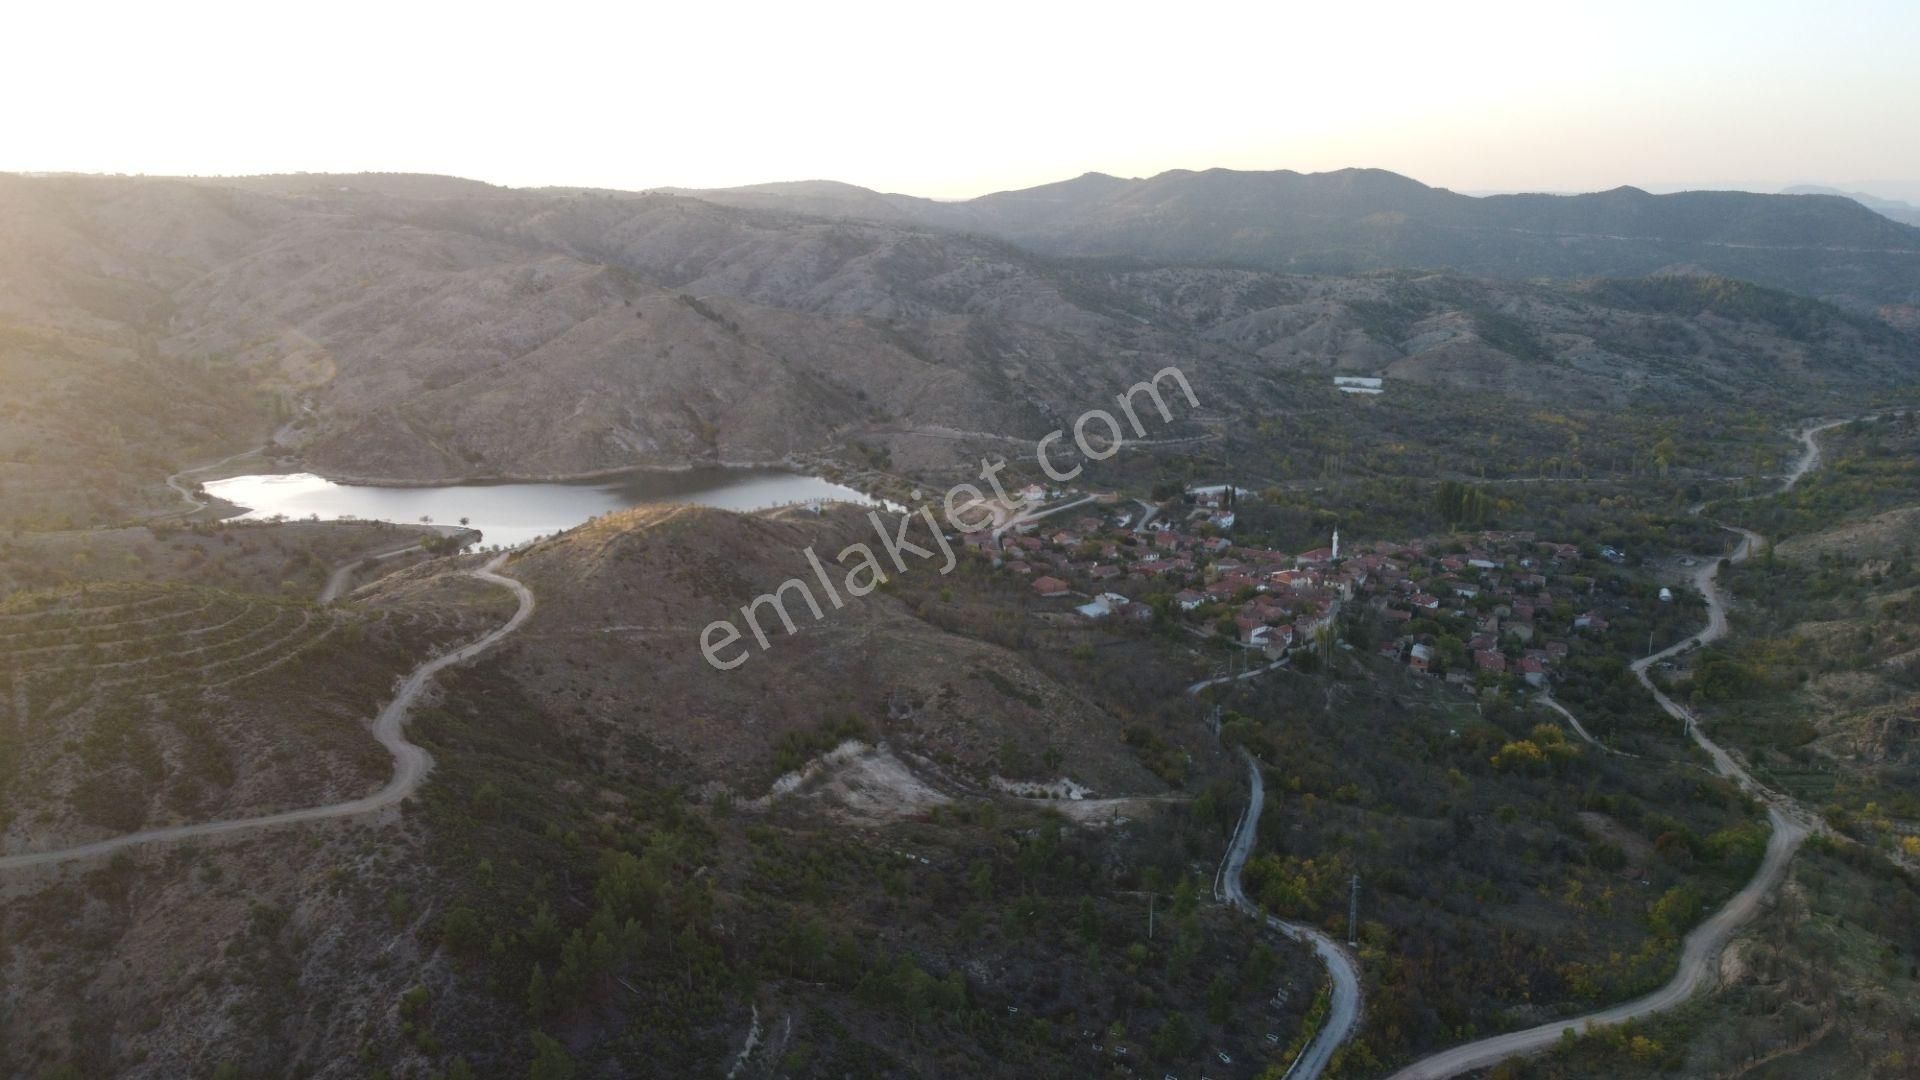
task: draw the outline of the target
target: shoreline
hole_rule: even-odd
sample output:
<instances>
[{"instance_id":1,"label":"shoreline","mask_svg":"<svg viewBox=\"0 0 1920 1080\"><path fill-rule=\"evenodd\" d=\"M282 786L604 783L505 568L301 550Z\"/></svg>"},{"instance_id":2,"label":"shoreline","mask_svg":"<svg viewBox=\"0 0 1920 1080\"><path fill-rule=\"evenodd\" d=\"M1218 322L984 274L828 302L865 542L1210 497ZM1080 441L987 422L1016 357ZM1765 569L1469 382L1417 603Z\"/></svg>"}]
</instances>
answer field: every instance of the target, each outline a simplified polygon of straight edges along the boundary
<instances>
[{"instance_id":1,"label":"shoreline","mask_svg":"<svg viewBox=\"0 0 1920 1080\"><path fill-rule=\"evenodd\" d=\"M401 478L347 475L318 471L310 467L294 466L292 470L261 473L236 472L199 481L203 484L248 475L288 476L305 473L342 486L397 488L422 488L547 483L581 483L641 473L662 474L687 473L702 469L783 469L796 471L804 467L791 454L783 458L752 461L727 461L672 464L638 464L572 473L544 474L502 474L498 475L438 478Z\"/></svg>"}]
</instances>

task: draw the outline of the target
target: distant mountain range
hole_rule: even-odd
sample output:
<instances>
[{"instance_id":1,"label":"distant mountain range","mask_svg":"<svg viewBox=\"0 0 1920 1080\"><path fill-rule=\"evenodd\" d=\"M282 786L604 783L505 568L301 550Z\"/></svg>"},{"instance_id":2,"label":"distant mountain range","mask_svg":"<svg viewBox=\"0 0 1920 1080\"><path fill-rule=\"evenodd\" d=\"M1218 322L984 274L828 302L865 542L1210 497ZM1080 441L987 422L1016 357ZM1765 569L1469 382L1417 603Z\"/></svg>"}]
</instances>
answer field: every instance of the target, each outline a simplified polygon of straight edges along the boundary
<instances>
[{"instance_id":1,"label":"distant mountain range","mask_svg":"<svg viewBox=\"0 0 1920 1080\"><path fill-rule=\"evenodd\" d=\"M1091 173L1067 181L956 202L940 202L822 181L677 192L732 206L904 223L989 234L1041 254L1237 266L1310 273L1350 273L1386 268L1431 267L1506 278L1632 276L1679 268L1700 269L1803 293L1864 310L1886 304L1920 304L1920 231L1836 193L1768 194L1705 191L1655 195L1629 186L1592 194L1466 196L1375 168L1315 173L1174 170L1142 180Z\"/></svg>"},{"instance_id":2,"label":"distant mountain range","mask_svg":"<svg viewBox=\"0 0 1920 1080\"><path fill-rule=\"evenodd\" d=\"M859 461L865 446L892 446L930 468L964 456L959 438L1032 440L1153 371L1179 364L1221 420L1340 406L1328 374L1382 375L1451 399L1597 408L1694 408L1735 399L1757 408L1880 393L1920 375L1919 232L1833 196L1607 194L1470 199L1379 171L1322 175L1190 173L1133 181L1097 176L950 205L832 184L779 185L701 194L506 189L453 178L395 175L257 177L238 180L0 176L0 417L0 478L33 519L63 512L87 476L152 477L238 449L271 408L303 465L339 477L412 480L581 474L641 465L775 461L819 453ZM98 516L138 496L125 480L97 489ZM1739 280L1784 278L1843 306Z\"/></svg>"},{"instance_id":3,"label":"distant mountain range","mask_svg":"<svg viewBox=\"0 0 1920 1080\"><path fill-rule=\"evenodd\" d=\"M1909 225L1920 226L1920 205L1857 191L1848 191L1820 185L1802 184L1784 189L1782 193L1789 195L1806 195L1835 196L1851 199L1888 218Z\"/></svg>"}]
</instances>

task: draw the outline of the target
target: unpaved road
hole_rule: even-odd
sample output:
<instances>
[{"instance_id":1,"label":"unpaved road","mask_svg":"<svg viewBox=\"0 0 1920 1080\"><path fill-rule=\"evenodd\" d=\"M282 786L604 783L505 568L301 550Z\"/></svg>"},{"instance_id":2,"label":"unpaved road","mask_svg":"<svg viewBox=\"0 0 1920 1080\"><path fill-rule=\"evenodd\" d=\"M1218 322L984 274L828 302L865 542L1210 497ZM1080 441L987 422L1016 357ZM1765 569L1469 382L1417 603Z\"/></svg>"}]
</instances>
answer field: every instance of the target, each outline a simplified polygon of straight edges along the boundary
<instances>
[{"instance_id":1,"label":"unpaved road","mask_svg":"<svg viewBox=\"0 0 1920 1080\"><path fill-rule=\"evenodd\" d=\"M343 563L333 569L316 599L317 603L323 605L333 602L344 592L356 569L366 562L377 562L420 550L423 543L417 542L400 548L376 554L361 556Z\"/></svg>"},{"instance_id":2,"label":"unpaved road","mask_svg":"<svg viewBox=\"0 0 1920 1080\"><path fill-rule=\"evenodd\" d=\"M1360 1016L1361 998L1358 968L1352 956L1334 939L1316 928L1288 921L1266 914L1243 893L1242 872L1253 847L1264 800L1264 784L1256 762L1242 749L1249 770L1251 789L1249 806L1238 825L1224 861L1217 889L1219 897L1238 909L1266 923L1271 928L1293 940L1309 942L1331 976L1332 992L1324 1024L1288 1072L1289 1079L1316 1080L1327 1066L1335 1050L1352 1034Z\"/></svg>"},{"instance_id":3,"label":"unpaved road","mask_svg":"<svg viewBox=\"0 0 1920 1080\"><path fill-rule=\"evenodd\" d=\"M323 605L333 602L346 591L346 586L351 582L354 571L368 562L377 562L422 550L425 540L381 553L360 556L342 563L334 568L316 599L317 603ZM442 537L468 535L467 543L477 543L483 535L476 530L464 527L434 526L434 530Z\"/></svg>"},{"instance_id":4,"label":"unpaved road","mask_svg":"<svg viewBox=\"0 0 1920 1080\"><path fill-rule=\"evenodd\" d=\"M1494 1065L1510 1057L1541 1052L1557 1044L1565 1031L1583 1032L1588 1026L1605 1027L1666 1010L1683 1003L1708 982L1720 952L1736 930L1755 915L1763 898L1780 882L1791 859L1806 836L1806 829L1775 807L1768 808L1774 829L1761 865L1753 879L1720 910L1692 930L1684 940L1679 968L1671 981L1647 995L1612 1008L1474 1042L1425 1058L1393 1074L1391 1080L1439 1080Z\"/></svg>"},{"instance_id":5,"label":"unpaved road","mask_svg":"<svg viewBox=\"0 0 1920 1080\"><path fill-rule=\"evenodd\" d=\"M1763 860L1753 878L1720 910L1692 930L1684 940L1677 972L1666 985L1642 997L1604 1010L1474 1042L1425 1058L1393 1074L1391 1080L1438 1080L1489 1067L1509 1057L1542 1052L1558 1044L1564 1031L1609 1026L1676 1007L1708 983L1720 954L1732 935L1758 912L1761 901L1780 883L1792 858L1814 827L1812 820L1788 800L1766 790L1732 756L1705 735L1686 709L1655 688L1645 672L1655 663L1692 644L1685 641L1633 664L1633 671L1669 715L1686 723L1694 740L1709 754L1719 772L1767 801L1772 832ZM1709 602L1710 626L1698 639L1704 644L1725 634L1727 623L1716 585L1717 559L1702 568L1697 580ZM1744 559L1754 546L1749 532L1732 559Z\"/></svg>"},{"instance_id":6,"label":"unpaved road","mask_svg":"<svg viewBox=\"0 0 1920 1080\"><path fill-rule=\"evenodd\" d=\"M1279 660L1241 672L1215 676L1200 680L1188 687L1187 694L1196 695L1203 690L1213 686L1226 684L1255 677L1287 666L1288 659L1284 657Z\"/></svg>"},{"instance_id":7,"label":"unpaved road","mask_svg":"<svg viewBox=\"0 0 1920 1080\"><path fill-rule=\"evenodd\" d=\"M205 509L210 504L196 495L184 478L196 474L211 471L238 459L267 450L267 444L245 450L211 463L182 470L166 478L166 484L179 495L186 509L162 516L162 518L187 516Z\"/></svg>"},{"instance_id":8,"label":"unpaved road","mask_svg":"<svg viewBox=\"0 0 1920 1080\"><path fill-rule=\"evenodd\" d=\"M1292 940L1309 942L1328 971L1333 988L1326 1021L1286 1074L1289 1080L1316 1080L1326 1068L1335 1050L1351 1036L1359 1020L1362 1001L1357 965L1351 955L1331 937L1316 928L1283 920L1262 911L1242 890L1242 872L1253 847L1264 802L1264 783L1256 762L1244 749L1240 751L1249 768L1251 800L1235 831L1216 878L1215 896ZM1287 657L1242 673L1200 679L1186 689L1193 696L1210 687L1259 676L1287 665Z\"/></svg>"},{"instance_id":9,"label":"unpaved road","mask_svg":"<svg viewBox=\"0 0 1920 1080\"><path fill-rule=\"evenodd\" d=\"M514 592L519 605L507 622L477 640L421 664L407 676L394 698L384 707L372 728L375 736L394 758L394 774L386 785L371 795L348 801L254 817L147 830L69 848L0 857L0 872L97 857L142 844L178 841L306 822L370 814L396 805L416 792L432 767L432 758L423 748L406 740L404 727L410 709L438 672L479 655L518 629L534 611L535 602L531 591L518 581L496 572L507 556L503 554L468 574Z\"/></svg>"},{"instance_id":10,"label":"unpaved road","mask_svg":"<svg viewBox=\"0 0 1920 1080\"><path fill-rule=\"evenodd\" d=\"M1089 494L1075 500L1067 502L1042 510L1037 510L1025 505L1019 507L1014 515L1004 522L996 525L993 529L992 535L998 537L1010 529L1014 529L1043 519L1096 501L1097 496Z\"/></svg>"},{"instance_id":11,"label":"unpaved road","mask_svg":"<svg viewBox=\"0 0 1920 1080\"><path fill-rule=\"evenodd\" d=\"M1859 421L1872 421L1880 418L1876 415L1822 422L1800 429L1796 436L1803 448L1802 455L1788 473L1777 492L1783 493L1796 485L1798 481L1820 464L1821 452L1817 440L1818 434Z\"/></svg>"},{"instance_id":12,"label":"unpaved road","mask_svg":"<svg viewBox=\"0 0 1920 1080\"><path fill-rule=\"evenodd\" d=\"M1624 756L1630 756L1606 746L1589 733L1574 714L1563 706L1548 693L1542 692L1535 700L1563 716L1581 739L1604 752Z\"/></svg>"},{"instance_id":13,"label":"unpaved road","mask_svg":"<svg viewBox=\"0 0 1920 1080\"><path fill-rule=\"evenodd\" d=\"M1655 687L1647 673L1657 663L1691 647L1710 643L1727 634L1728 621L1717 581L1720 559L1709 559L1695 572L1695 584L1707 601L1709 622L1703 633L1633 663L1632 671L1666 713L1683 723L1694 741L1708 754L1718 772L1767 804L1772 833L1763 859L1753 878L1720 910L1692 930L1684 940L1677 972L1666 985L1642 997L1607 1009L1469 1043L1422 1059L1393 1074L1390 1080L1439 1080L1490 1067L1510 1057L1542 1052L1557 1044L1565 1031L1609 1026L1669 1009L1683 1003L1708 982L1721 952L1736 930L1756 915L1762 900L1779 884L1795 852L1820 823L1792 800L1762 786L1735 758L1705 735L1688 710ZM1818 434L1854 421L1840 420L1810 426L1797 433L1804 450L1777 491L1788 491L1820 462ZM1759 545L1760 537L1751 531L1729 526L1742 540L1728 561L1741 562ZM1549 704L1572 719L1572 715L1550 700Z\"/></svg>"}]
</instances>

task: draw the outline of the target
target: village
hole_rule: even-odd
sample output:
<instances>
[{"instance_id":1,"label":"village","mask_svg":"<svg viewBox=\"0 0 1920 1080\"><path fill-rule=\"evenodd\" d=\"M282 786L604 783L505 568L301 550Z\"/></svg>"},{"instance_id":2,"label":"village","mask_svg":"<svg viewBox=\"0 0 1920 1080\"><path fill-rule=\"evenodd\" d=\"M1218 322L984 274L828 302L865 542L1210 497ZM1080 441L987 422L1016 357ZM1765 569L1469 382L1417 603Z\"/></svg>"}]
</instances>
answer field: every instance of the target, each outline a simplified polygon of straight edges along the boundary
<instances>
[{"instance_id":1,"label":"village","mask_svg":"<svg viewBox=\"0 0 1920 1080\"><path fill-rule=\"evenodd\" d=\"M1610 624L1601 609L1586 609L1593 580L1581 571L1585 555L1577 545L1544 541L1526 531L1490 531L1446 537L1343 545L1336 528L1325 547L1294 553L1234 542L1237 502L1256 497L1228 485L1194 487L1160 507L1118 508L1114 496L1082 500L1090 511L1060 523L1049 520L1016 523L1001 534L984 529L961 540L1006 573L1022 578L1037 597L1062 601L1084 619L1176 625L1187 634L1227 642L1274 662L1303 652L1362 647L1420 674L1471 687L1524 685L1544 690L1577 636L1605 634ZM1079 492L1043 492L1035 486L1026 497L1077 497ZM1608 549L1599 558L1616 563L1618 553Z\"/></svg>"}]
</instances>

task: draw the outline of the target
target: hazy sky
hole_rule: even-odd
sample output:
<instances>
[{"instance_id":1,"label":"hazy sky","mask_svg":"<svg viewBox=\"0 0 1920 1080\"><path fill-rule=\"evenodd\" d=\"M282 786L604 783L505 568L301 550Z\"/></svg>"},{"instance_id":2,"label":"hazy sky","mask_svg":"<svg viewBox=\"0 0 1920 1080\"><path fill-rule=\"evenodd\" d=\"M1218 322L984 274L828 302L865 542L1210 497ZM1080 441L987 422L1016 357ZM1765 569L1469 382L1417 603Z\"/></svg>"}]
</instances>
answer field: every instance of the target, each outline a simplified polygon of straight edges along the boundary
<instances>
[{"instance_id":1,"label":"hazy sky","mask_svg":"<svg viewBox=\"0 0 1920 1080\"><path fill-rule=\"evenodd\" d=\"M1593 190L1628 183L1659 189L1690 183L1773 188L1800 180L1861 184L1878 193L1920 199L1920 3L1705 2L1321 4L790 3L539 3L113 4L75 1L11 5L0 77L0 169L198 174L382 170L450 173L512 185L705 186L823 177L916 194L959 197L1097 171L1140 176L1175 167L1294 168L1384 167L1455 189Z\"/></svg>"}]
</instances>

